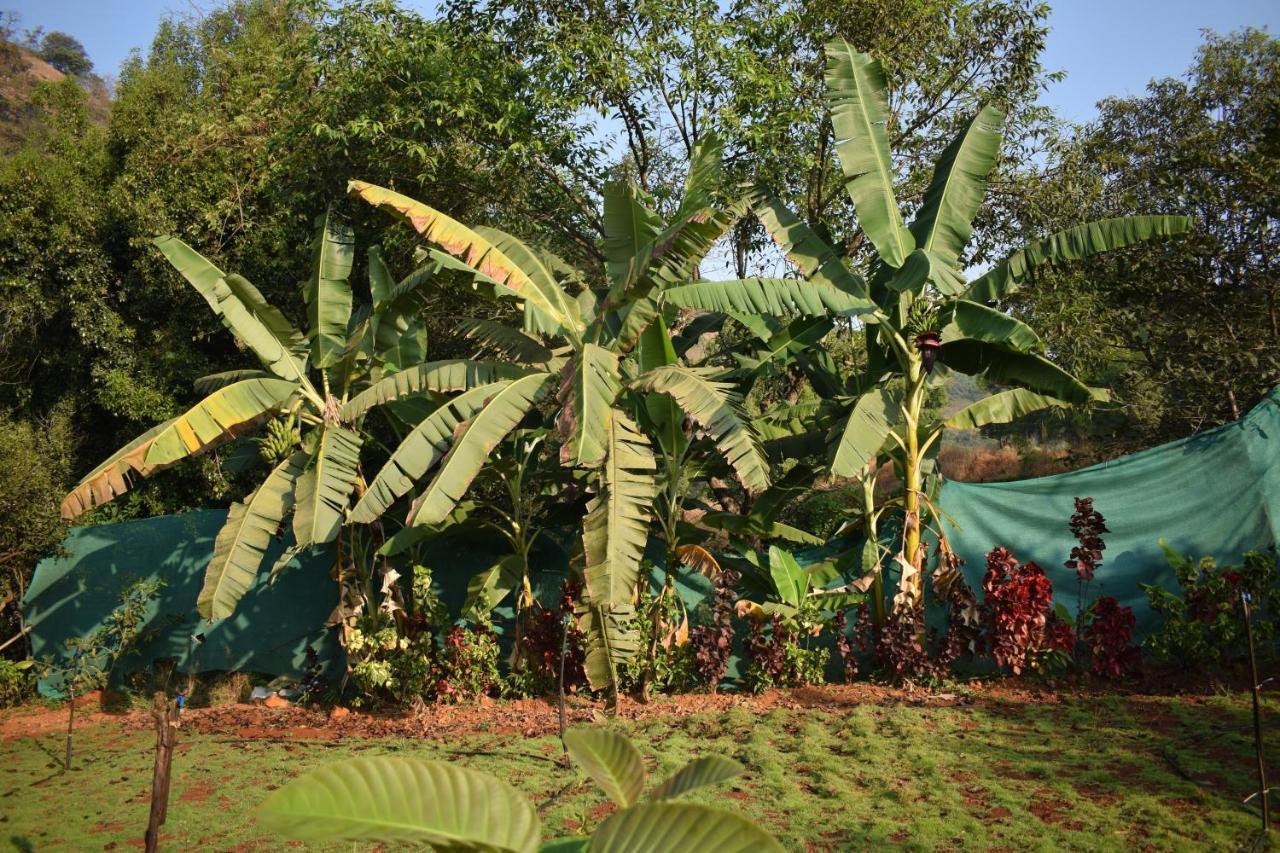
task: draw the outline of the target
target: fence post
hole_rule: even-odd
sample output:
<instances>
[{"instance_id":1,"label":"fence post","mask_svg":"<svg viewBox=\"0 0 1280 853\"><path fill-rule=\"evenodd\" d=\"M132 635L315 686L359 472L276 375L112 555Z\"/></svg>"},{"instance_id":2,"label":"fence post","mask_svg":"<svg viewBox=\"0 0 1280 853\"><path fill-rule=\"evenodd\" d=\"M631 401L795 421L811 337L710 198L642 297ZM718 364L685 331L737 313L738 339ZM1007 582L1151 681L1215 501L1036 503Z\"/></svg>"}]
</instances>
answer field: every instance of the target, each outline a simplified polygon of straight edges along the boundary
<instances>
[{"instance_id":1,"label":"fence post","mask_svg":"<svg viewBox=\"0 0 1280 853\"><path fill-rule=\"evenodd\" d=\"M1241 598L1249 655L1254 735L1259 787L1256 795L1261 797L1262 818L1264 835L1269 829L1270 822L1269 805L1269 792L1267 784L1261 720L1258 677L1255 648L1251 624L1251 610L1249 604L1249 595L1241 590Z\"/></svg>"},{"instance_id":2,"label":"fence post","mask_svg":"<svg viewBox=\"0 0 1280 853\"><path fill-rule=\"evenodd\" d=\"M179 724L179 713L176 702L168 700L164 693L159 691L154 694L152 714L155 722L157 735L155 761L153 773L150 815L145 837L145 851L152 853L158 849L158 838L161 826L166 822L171 775L172 756L176 743Z\"/></svg>"}]
</instances>

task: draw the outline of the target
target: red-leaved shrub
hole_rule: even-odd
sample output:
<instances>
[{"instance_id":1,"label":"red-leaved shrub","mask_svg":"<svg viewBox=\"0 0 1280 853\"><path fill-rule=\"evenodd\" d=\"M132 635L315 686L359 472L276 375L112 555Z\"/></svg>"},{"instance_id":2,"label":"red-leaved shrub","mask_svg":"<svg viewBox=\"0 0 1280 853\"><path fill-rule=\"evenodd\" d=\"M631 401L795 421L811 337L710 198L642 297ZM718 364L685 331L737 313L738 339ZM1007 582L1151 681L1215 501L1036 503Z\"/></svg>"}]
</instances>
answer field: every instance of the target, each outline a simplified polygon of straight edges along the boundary
<instances>
[{"instance_id":1,"label":"red-leaved shrub","mask_svg":"<svg viewBox=\"0 0 1280 853\"><path fill-rule=\"evenodd\" d=\"M1139 649L1131 644L1132 634L1136 621L1132 608L1121 606L1115 598L1101 595L1094 603L1091 609L1091 616L1084 630L1084 642L1091 657L1091 671L1094 675L1111 678L1119 678L1132 672L1137 666L1139 659Z\"/></svg>"},{"instance_id":2,"label":"red-leaved shrub","mask_svg":"<svg viewBox=\"0 0 1280 853\"><path fill-rule=\"evenodd\" d=\"M983 579L984 601L983 606L992 654L998 665L1010 668L1016 675L1032 664L1032 656L1045 646L1046 623L1052 600L1052 585L1042 568L1033 562L1020 565L1016 557L1007 548L999 547L987 554L987 571Z\"/></svg>"}]
</instances>

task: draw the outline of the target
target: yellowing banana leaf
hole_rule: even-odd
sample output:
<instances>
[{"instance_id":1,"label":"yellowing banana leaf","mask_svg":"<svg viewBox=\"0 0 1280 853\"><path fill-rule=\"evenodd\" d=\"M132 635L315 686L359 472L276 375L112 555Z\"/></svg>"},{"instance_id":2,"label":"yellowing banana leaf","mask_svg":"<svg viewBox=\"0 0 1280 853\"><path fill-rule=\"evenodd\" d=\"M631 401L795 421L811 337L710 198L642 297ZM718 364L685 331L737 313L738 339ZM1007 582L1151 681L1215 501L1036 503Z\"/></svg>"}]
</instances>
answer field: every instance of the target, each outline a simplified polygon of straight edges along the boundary
<instances>
[{"instance_id":1,"label":"yellowing banana leaf","mask_svg":"<svg viewBox=\"0 0 1280 853\"><path fill-rule=\"evenodd\" d=\"M148 466L166 465L208 449L217 444L235 437L275 414L298 387L295 383L282 379L255 378L236 382L216 390L199 403L172 421L153 438L147 451L145 461Z\"/></svg>"}]
</instances>

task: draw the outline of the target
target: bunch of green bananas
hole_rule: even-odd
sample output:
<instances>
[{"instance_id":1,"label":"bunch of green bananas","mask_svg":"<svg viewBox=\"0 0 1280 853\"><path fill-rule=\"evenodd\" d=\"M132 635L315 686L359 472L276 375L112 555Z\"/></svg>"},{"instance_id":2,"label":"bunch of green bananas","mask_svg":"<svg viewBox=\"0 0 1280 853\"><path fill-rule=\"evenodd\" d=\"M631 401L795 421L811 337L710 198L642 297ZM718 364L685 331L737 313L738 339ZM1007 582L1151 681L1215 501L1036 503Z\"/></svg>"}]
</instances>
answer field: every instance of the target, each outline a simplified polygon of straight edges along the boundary
<instances>
[{"instance_id":1,"label":"bunch of green bananas","mask_svg":"<svg viewBox=\"0 0 1280 853\"><path fill-rule=\"evenodd\" d=\"M269 464L276 464L289 457L301 443L301 435L296 418L292 413L269 421L265 434L257 439L262 459Z\"/></svg>"}]
</instances>

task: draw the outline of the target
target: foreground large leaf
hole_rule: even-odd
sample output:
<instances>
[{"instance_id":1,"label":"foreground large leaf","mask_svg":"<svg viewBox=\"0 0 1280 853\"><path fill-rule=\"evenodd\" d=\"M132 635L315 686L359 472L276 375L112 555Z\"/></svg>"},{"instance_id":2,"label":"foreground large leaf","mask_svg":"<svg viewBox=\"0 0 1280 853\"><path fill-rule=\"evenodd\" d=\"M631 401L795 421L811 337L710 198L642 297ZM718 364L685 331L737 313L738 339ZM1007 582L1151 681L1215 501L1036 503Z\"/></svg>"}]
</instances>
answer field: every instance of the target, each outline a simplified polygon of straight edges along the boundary
<instances>
[{"instance_id":1,"label":"foreground large leaf","mask_svg":"<svg viewBox=\"0 0 1280 853\"><path fill-rule=\"evenodd\" d=\"M874 313L879 308L870 299L852 294L830 285L795 278L750 278L734 281L703 281L667 288L662 294L668 303L681 307L709 311L780 316L861 316Z\"/></svg>"},{"instance_id":2,"label":"foreground large leaf","mask_svg":"<svg viewBox=\"0 0 1280 853\"><path fill-rule=\"evenodd\" d=\"M303 547L333 541L339 532L350 495L358 478L360 435L344 427L334 424L327 424L323 427L314 457L304 472L298 477L295 493L295 510L293 528L297 543Z\"/></svg>"},{"instance_id":3,"label":"foreground large leaf","mask_svg":"<svg viewBox=\"0 0 1280 853\"><path fill-rule=\"evenodd\" d=\"M390 211L405 219L424 237L484 275L499 283L509 292L534 305L558 324L575 333L581 332L583 326L577 306L558 288L551 290L534 278L517 262L486 237L427 205L396 192L361 181L351 181L348 190L371 204Z\"/></svg>"},{"instance_id":4,"label":"foreground large leaf","mask_svg":"<svg viewBox=\"0 0 1280 853\"><path fill-rule=\"evenodd\" d=\"M374 522L396 500L409 492L413 487L447 452L459 427L487 405L490 399L510 383L504 381L475 387L450 400L424 418L398 445L351 512L351 521L363 524Z\"/></svg>"},{"instance_id":5,"label":"foreground large leaf","mask_svg":"<svg viewBox=\"0 0 1280 853\"><path fill-rule=\"evenodd\" d=\"M876 248L882 261L894 268L899 267L915 247L915 240L903 223L893 191L893 168L890 155L887 128L886 80L880 64L842 40L827 43L826 98L831 114L836 149L846 180L846 187L854 203L859 225Z\"/></svg>"},{"instance_id":6,"label":"foreground large leaf","mask_svg":"<svg viewBox=\"0 0 1280 853\"><path fill-rule=\"evenodd\" d=\"M356 840L426 844L438 851L506 851L528 853L537 849L541 826L533 805L519 791L489 775L456 764L388 756L354 758L322 767L290 782L270 795L257 810L257 819L267 830L302 841Z\"/></svg>"},{"instance_id":7,"label":"foreground large leaf","mask_svg":"<svg viewBox=\"0 0 1280 853\"><path fill-rule=\"evenodd\" d=\"M1106 219L1080 225L1058 232L1025 247L998 264L990 271L973 281L966 295L967 299L977 302L996 301L1012 293L1029 280L1038 266L1081 259L1140 242L1183 234L1191 229L1191 217L1149 215Z\"/></svg>"},{"instance_id":8,"label":"foreground large leaf","mask_svg":"<svg viewBox=\"0 0 1280 853\"><path fill-rule=\"evenodd\" d=\"M295 383L281 379L254 378L233 383L215 391L186 412L167 424L165 428L155 435L146 453L146 464L152 466L165 465L200 452L240 434L275 413L297 388Z\"/></svg>"},{"instance_id":9,"label":"foreground large leaf","mask_svg":"<svg viewBox=\"0 0 1280 853\"><path fill-rule=\"evenodd\" d=\"M130 488L134 477L145 477L168 466L147 465L145 459L155 437L172 425L176 418L157 425L131 441L83 477L64 498L60 506L61 517L68 520L73 519L95 507L103 505Z\"/></svg>"},{"instance_id":10,"label":"foreground large leaf","mask_svg":"<svg viewBox=\"0 0 1280 853\"><path fill-rule=\"evenodd\" d=\"M232 504L226 521L215 539L213 556L206 569L204 584L197 600L197 610L203 619L219 619L231 615L239 601L251 585L283 520L293 505L295 483L306 467L308 456L299 450L273 469L257 490L244 501Z\"/></svg>"},{"instance_id":11,"label":"foreground large leaf","mask_svg":"<svg viewBox=\"0 0 1280 853\"><path fill-rule=\"evenodd\" d=\"M627 737L604 728L577 727L564 732L564 744L575 764L595 780L613 801L624 808L636 802L642 794L645 781L645 769L640 753Z\"/></svg>"},{"instance_id":12,"label":"foreground large leaf","mask_svg":"<svg viewBox=\"0 0 1280 853\"><path fill-rule=\"evenodd\" d=\"M719 449L748 491L758 493L769 486L769 465L752 427L742 411L731 384L714 381L714 369L689 368L677 365L667 365L648 371L630 384L632 388L643 391L669 394L692 420L698 423L712 435Z\"/></svg>"},{"instance_id":13,"label":"foreground large leaf","mask_svg":"<svg viewBox=\"0 0 1280 853\"><path fill-rule=\"evenodd\" d=\"M441 463L435 477L410 508L407 525L435 524L444 520L451 512L488 459L492 451L525 416L545 394L553 378L552 374L538 373L512 381L496 392L479 412L458 429L451 449Z\"/></svg>"},{"instance_id":14,"label":"foreground large leaf","mask_svg":"<svg viewBox=\"0 0 1280 853\"><path fill-rule=\"evenodd\" d=\"M780 853L784 849L772 835L746 818L730 812L690 803L658 802L637 805L611 815L593 834L590 847L592 853L749 853Z\"/></svg>"}]
</instances>

